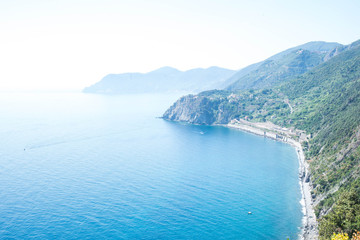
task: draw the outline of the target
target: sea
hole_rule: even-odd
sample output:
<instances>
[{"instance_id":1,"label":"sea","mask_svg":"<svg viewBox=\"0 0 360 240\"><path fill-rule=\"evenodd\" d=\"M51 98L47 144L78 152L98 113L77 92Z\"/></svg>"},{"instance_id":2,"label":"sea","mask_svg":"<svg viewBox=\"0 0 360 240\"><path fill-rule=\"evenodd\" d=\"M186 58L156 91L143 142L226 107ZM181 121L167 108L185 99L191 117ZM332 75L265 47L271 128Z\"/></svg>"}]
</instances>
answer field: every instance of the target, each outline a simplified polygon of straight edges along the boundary
<instances>
[{"instance_id":1,"label":"sea","mask_svg":"<svg viewBox=\"0 0 360 240\"><path fill-rule=\"evenodd\" d=\"M219 126L202 126L171 122L159 118L165 111L181 94L102 95L77 93L58 93L0 93L0 239L197 239L201 240L232 239L298 239L302 225L301 193L298 176L299 164L295 149L287 144L237 130Z\"/></svg>"}]
</instances>

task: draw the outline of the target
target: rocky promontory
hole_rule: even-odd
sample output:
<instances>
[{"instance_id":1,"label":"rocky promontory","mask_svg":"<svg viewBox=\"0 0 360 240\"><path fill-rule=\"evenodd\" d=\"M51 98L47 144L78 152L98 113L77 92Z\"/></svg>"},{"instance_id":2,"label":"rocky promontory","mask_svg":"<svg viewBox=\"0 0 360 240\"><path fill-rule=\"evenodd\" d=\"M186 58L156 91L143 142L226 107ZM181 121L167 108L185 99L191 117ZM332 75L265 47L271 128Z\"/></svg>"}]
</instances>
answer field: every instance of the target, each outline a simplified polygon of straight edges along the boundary
<instances>
[{"instance_id":1,"label":"rocky promontory","mask_svg":"<svg viewBox=\"0 0 360 240\"><path fill-rule=\"evenodd\" d=\"M233 109L227 109L227 99L230 93L228 92L213 90L214 91L209 91L196 95L191 95L183 96L170 107L163 115L163 119L174 121L182 122L186 122L194 124L206 125L219 124L225 124L234 118L234 113ZM217 95L218 92L221 95Z\"/></svg>"}]
</instances>

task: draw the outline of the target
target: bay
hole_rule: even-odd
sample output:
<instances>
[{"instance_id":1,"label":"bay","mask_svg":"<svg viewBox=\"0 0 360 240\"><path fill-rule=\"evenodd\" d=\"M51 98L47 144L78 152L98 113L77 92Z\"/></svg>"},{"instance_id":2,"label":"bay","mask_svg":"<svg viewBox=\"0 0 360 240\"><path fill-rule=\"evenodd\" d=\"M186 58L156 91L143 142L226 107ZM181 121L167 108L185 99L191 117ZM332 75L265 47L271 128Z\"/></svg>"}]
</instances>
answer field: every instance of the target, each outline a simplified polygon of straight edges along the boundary
<instances>
[{"instance_id":1,"label":"bay","mask_svg":"<svg viewBox=\"0 0 360 240\"><path fill-rule=\"evenodd\" d=\"M289 145L239 131L222 127L198 126L164 121L158 118L181 94L107 96L77 93L1 93L0 101L0 239L287 239L297 239L300 232L302 215L300 202L301 196L298 180L298 160L295 150Z\"/></svg>"}]
</instances>

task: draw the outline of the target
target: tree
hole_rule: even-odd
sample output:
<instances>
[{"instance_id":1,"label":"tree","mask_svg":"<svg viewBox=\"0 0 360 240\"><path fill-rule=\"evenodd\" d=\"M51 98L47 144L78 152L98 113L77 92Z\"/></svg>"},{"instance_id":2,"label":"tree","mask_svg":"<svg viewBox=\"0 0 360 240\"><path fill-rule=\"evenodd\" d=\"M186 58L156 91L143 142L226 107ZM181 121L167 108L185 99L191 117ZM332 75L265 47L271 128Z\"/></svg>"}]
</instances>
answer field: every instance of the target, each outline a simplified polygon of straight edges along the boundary
<instances>
[{"instance_id":1,"label":"tree","mask_svg":"<svg viewBox=\"0 0 360 240\"><path fill-rule=\"evenodd\" d=\"M332 211L327 215L322 218L319 227L319 233L322 239L329 239L333 233L338 232L337 236L343 232L343 233L351 236L355 233L355 229L360 229L360 199L359 194L356 190L351 190L346 192L341 195L339 200L334 206Z\"/></svg>"}]
</instances>

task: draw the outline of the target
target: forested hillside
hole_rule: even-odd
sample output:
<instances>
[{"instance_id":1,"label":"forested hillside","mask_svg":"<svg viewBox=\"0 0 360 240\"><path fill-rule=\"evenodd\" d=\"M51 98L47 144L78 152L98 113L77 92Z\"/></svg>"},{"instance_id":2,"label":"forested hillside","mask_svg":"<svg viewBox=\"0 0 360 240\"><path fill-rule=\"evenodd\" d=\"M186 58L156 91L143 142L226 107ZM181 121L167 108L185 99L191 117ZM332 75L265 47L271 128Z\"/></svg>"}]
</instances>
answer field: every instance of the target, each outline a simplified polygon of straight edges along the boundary
<instances>
[{"instance_id":1,"label":"forested hillside","mask_svg":"<svg viewBox=\"0 0 360 240\"><path fill-rule=\"evenodd\" d=\"M287 81L302 74L328 60L347 49L347 47L337 43L317 42L311 42L288 49L273 56L261 62L250 65L250 66L240 70L227 81L231 84L225 89L229 90L250 89L256 89L267 88Z\"/></svg>"}]
</instances>

